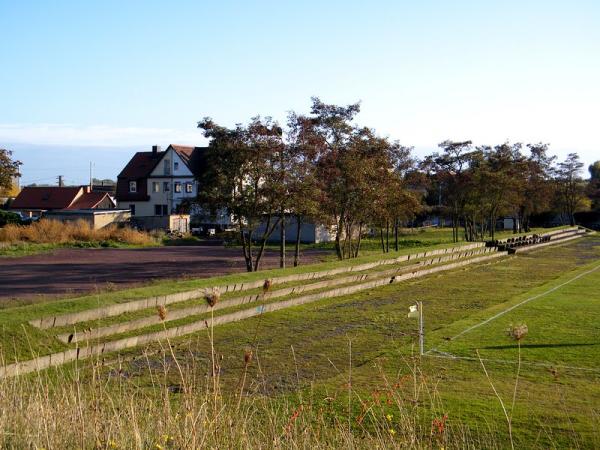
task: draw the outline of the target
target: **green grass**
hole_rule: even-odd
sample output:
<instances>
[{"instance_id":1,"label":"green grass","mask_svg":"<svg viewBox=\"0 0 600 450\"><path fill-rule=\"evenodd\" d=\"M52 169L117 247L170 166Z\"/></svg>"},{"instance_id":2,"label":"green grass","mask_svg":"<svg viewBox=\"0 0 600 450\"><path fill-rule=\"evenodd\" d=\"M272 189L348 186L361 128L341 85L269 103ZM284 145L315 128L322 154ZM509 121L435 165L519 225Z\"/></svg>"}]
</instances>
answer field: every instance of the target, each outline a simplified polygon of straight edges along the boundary
<instances>
[{"instance_id":1,"label":"green grass","mask_svg":"<svg viewBox=\"0 0 600 450\"><path fill-rule=\"evenodd\" d=\"M224 386L235 386L243 367L243 349L255 342L260 365L251 367L251 392L288 400L300 390L307 396L335 399L331 415L342 415L347 401L347 381L352 364L353 409L359 411L361 402L371 402L375 391L390 390L386 382L403 384L412 376L415 363L425 387L417 394L425 429L432 416L448 414L450 420L476 430L488 430L507 446L506 425L502 411L478 361L434 358L413 359L416 322L406 317L408 306L417 300L423 301L426 309L427 347L446 342L444 338L525 298L548 289L590 268L600 260L600 238L591 237L476 267L470 267L350 296L322 301L214 328L215 351L224 358L220 361ZM525 343L560 345L565 347L522 347L523 361L597 368L597 345L571 345L598 342L597 305L600 300L598 277L593 275L556 292L557 304L549 297L527 304L531 311L516 309L514 317L505 316L490 328L451 343L447 350L457 354L473 355L473 348L480 347L483 358L508 359L508 363L486 362L490 375L501 396L510 404L516 367L515 347L504 335L503 330L509 320L525 320L531 328ZM557 379L546 368L523 364L513 420L516 444L523 448L573 446L592 447L600 442L595 427L599 426L600 378L596 372L560 369ZM174 341L176 354L184 361L191 355L203 355L196 363L206 363L209 347L207 336L200 335ZM147 369L126 365L129 375L139 384L150 383ZM563 317L575 305L579 312L564 322ZM585 291L590 302L582 303L575 301ZM571 334L575 323L580 323L577 339ZM400 414L392 404L388 413ZM408 396L409 392L402 391L399 395ZM540 308L549 308L541 315Z\"/></svg>"},{"instance_id":2,"label":"green grass","mask_svg":"<svg viewBox=\"0 0 600 450\"><path fill-rule=\"evenodd\" d=\"M408 414L415 417L426 440L429 435L432 419L447 414L449 426L495 437L476 447L508 448L509 444L502 409L477 359L415 358L415 321L406 317L408 306L418 300L425 304L427 349L434 347L461 356L473 358L478 347L497 392L510 407L516 374L517 348L503 333L509 322L525 321L530 329L521 349L523 359L513 418L514 436L516 448L592 448L600 446L600 375L597 371L565 368L569 366L597 369L599 332L600 270L520 308L451 342L444 339L534 295L539 294L600 264L600 237L593 236L484 264L471 266L344 297L329 299L214 328L214 344L219 363L224 396L236 390L244 367L244 349L254 347L256 356L249 368L247 393L256 398L268 397L290 417L285 405L302 403L323 415L326 423L346 422L350 405L349 428L359 434L372 429L368 421L359 426L358 418L366 407L384 416L390 413L389 428L398 428L397 417ZM171 387L179 383L178 371L161 350L166 343L149 346L151 354L140 361L141 349L130 349L116 362L107 361L108 367L122 367L126 385L141 389L150 400L158 378ZM206 375L210 361L210 342L206 332L172 341L175 355L184 367L198 366L198 376L193 381L199 390L210 380ZM6 310L0 315L0 326L9 327L5 311L18 323L17 311L29 314L51 307L57 302ZM267 272L242 276L265 278ZM556 375L540 363L558 368ZM162 406L165 398L157 396L153 401ZM176 405L179 395L171 396ZM216 280L204 280L211 286ZM106 374L106 384L113 381ZM167 363L167 374L161 368Z\"/></svg>"},{"instance_id":3,"label":"green grass","mask_svg":"<svg viewBox=\"0 0 600 450\"><path fill-rule=\"evenodd\" d=\"M584 367L600 371L600 324L598 320L600 316L600 261L596 261L591 268L592 272L575 281L563 286L558 290L542 295L549 290L548 286L528 292L529 298L537 295L541 296L449 342L443 341L435 344L439 349L459 356L474 357L477 349L483 358L514 361L518 354L518 346L504 335L511 325L526 323L529 332L522 342L521 346L524 363L547 363L557 366L571 366ZM490 318L502 311L499 306L480 311L478 318ZM473 320L467 321L462 320L453 324L446 332L468 328ZM523 301L522 295L501 306L506 307ZM558 280L564 282L569 281L573 276L569 273ZM433 334L432 339L436 338L439 334Z\"/></svg>"},{"instance_id":4,"label":"green grass","mask_svg":"<svg viewBox=\"0 0 600 450\"><path fill-rule=\"evenodd\" d=\"M18 257L29 256L43 253L47 253L58 249L89 248L137 248L148 247L148 245L136 245L115 241L109 240L107 241L81 241L56 244L50 243L35 243L23 242L0 246L0 257Z\"/></svg>"},{"instance_id":5,"label":"green grass","mask_svg":"<svg viewBox=\"0 0 600 450\"><path fill-rule=\"evenodd\" d=\"M251 273L240 273L210 278L182 280L164 280L153 282L145 286L121 290L101 290L91 295L59 300L53 299L34 299L32 305L19 299L11 300L3 300L0 306L2 313L0 317L0 350L6 360L31 358L33 354L42 355L69 348L55 338L53 330L40 330L27 323L32 319L73 312L160 295L186 291L194 289L250 281L262 280L277 276L318 271L376 261L381 259L381 254L372 254L350 260L325 262L293 268L268 270ZM398 252L390 252L383 257L392 258L400 255L412 253L421 249L405 248ZM452 247L452 242L426 247L427 250Z\"/></svg>"}]
</instances>

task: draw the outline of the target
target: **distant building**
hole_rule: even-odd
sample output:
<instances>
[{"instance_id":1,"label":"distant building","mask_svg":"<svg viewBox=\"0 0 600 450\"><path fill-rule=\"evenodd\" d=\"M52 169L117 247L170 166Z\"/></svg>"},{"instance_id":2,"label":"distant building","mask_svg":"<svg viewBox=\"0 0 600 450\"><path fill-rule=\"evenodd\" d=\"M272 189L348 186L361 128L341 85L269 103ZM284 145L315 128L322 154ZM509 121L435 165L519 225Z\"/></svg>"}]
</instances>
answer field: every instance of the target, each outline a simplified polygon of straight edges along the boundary
<instances>
[{"instance_id":1,"label":"distant building","mask_svg":"<svg viewBox=\"0 0 600 450\"><path fill-rule=\"evenodd\" d=\"M70 222L82 220L88 222L93 229L99 229L111 224L129 224L131 217L129 210L115 209L64 209L62 210L57 210L49 211L44 214L44 217L54 220L59 220L65 222Z\"/></svg>"},{"instance_id":2,"label":"distant building","mask_svg":"<svg viewBox=\"0 0 600 450\"><path fill-rule=\"evenodd\" d=\"M116 208L116 203L107 192L92 192L89 186L75 186L71 187L49 186L47 187L24 187L15 199L10 206L11 211L18 212L25 217L38 217L50 211L67 210L88 210L92 209L101 210L107 210Z\"/></svg>"},{"instance_id":3,"label":"distant building","mask_svg":"<svg viewBox=\"0 0 600 450\"><path fill-rule=\"evenodd\" d=\"M309 219L301 222L300 231L300 242L306 244L311 244L329 242L335 240L335 227L331 227L323 224L316 223ZM295 243L298 233L298 227L295 218L287 216L285 229L286 239L286 243ZM269 243L281 243L281 228L278 224L268 239ZM255 237L260 236L266 231L266 222L262 221L258 227L254 234Z\"/></svg>"},{"instance_id":4,"label":"distant building","mask_svg":"<svg viewBox=\"0 0 600 450\"><path fill-rule=\"evenodd\" d=\"M198 193L198 185L196 178L202 166L202 155L206 148L176 145L170 145L167 149L162 152L160 146L152 146L152 150L148 152L137 152L118 176L117 182L116 197L118 208L131 210L132 221L141 228L150 229L163 228L185 232L190 230L189 209L196 210L192 204Z\"/></svg>"},{"instance_id":5,"label":"distant building","mask_svg":"<svg viewBox=\"0 0 600 450\"><path fill-rule=\"evenodd\" d=\"M204 148L170 145L165 151L161 151L159 146L153 146L151 152L137 152L118 176L116 195L118 207L130 209L133 217L167 216L179 212L179 207L184 199L195 199L198 191L195 176L199 167L199 160Z\"/></svg>"}]
</instances>

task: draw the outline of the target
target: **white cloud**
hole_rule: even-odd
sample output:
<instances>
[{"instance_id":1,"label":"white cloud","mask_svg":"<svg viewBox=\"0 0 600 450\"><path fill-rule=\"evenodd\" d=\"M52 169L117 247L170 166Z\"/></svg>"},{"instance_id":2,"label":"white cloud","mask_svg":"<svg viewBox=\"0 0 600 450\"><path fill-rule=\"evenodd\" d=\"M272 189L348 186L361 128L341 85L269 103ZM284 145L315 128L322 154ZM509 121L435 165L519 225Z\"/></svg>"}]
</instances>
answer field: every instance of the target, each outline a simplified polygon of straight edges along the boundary
<instances>
[{"instance_id":1,"label":"white cloud","mask_svg":"<svg viewBox=\"0 0 600 450\"><path fill-rule=\"evenodd\" d=\"M180 130L168 128L118 127L103 125L83 126L71 124L0 124L0 143L14 143L40 145L98 146L104 146L108 147L115 146L119 147L158 144L163 145L174 144L201 145L206 142L199 130Z\"/></svg>"}]
</instances>

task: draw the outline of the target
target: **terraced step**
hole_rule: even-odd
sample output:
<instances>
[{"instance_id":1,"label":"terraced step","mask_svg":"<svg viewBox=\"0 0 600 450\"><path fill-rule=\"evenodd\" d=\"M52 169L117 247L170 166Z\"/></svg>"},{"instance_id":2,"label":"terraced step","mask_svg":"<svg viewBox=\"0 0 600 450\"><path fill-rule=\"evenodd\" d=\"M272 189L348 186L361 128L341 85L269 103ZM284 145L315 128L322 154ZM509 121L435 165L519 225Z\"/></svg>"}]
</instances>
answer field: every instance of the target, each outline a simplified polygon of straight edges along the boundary
<instances>
[{"instance_id":1,"label":"terraced step","mask_svg":"<svg viewBox=\"0 0 600 450\"><path fill-rule=\"evenodd\" d=\"M203 319L184 325L166 329L161 331L134 336L69 350L37 358L27 361L19 362L0 367L0 378L31 372L61 365L70 362L108 353L127 349L168 338L174 338L192 334L205 329L210 326L215 326L236 321L266 313L313 302L323 299L341 296L386 285L420 277L437 272L455 269L471 264L493 260L507 255L507 252L488 252L484 255L457 261L447 264L424 268L392 277L388 277L353 285L341 287L335 289L268 304L218 316L211 320Z\"/></svg>"},{"instance_id":2,"label":"terraced step","mask_svg":"<svg viewBox=\"0 0 600 450\"><path fill-rule=\"evenodd\" d=\"M423 267L492 253L496 249L481 247L470 251L453 253L449 255L421 260L412 265L394 268L382 271L367 272L354 275L280 289L272 291L229 299L221 301L211 308L204 299L199 300L203 303L189 307L171 310L164 322L173 321L214 311L236 307L242 305L268 301L279 297L294 296L306 292L380 279L389 280L400 275L418 270ZM58 335L58 339L66 343L71 343L92 340L112 335L128 332L158 324L162 322L154 310L150 310L148 316L124 322L92 329L84 329Z\"/></svg>"},{"instance_id":3,"label":"terraced step","mask_svg":"<svg viewBox=\"0 0 600 450\"><path fill-rule=\"evenodd\" d=\"M152 297L144 299L125 302L78 312L40 318L29 322L32 326L42 329L71 325L119 315L131 312L179 303L204 297L214 289L218 289L221 294L225 294L261 288L265 280L256 281L204 288L172 294ZM373 262L316 272L312 272L276 277L271 279L273 286L296 281L306 281L330 277L339 274L366 271L384 265L391 265L420 259L432 256L445 255L484 247L485 243L474 243L470 244L404 255L389 259L380 260Z\"/></svg>"},{"instance_id":4,"label":"terraced step","mask_svg":"<svg viewBox=\"0 0 600 450\"><path fill-rule=\"evenodd\" d=\"M90 345L0 367L0 378L42 369L111 352L123 350L167 338L174 338L198 332L208 327L233 322L266 313L321 300L350 294L473 264L489 262L507 255L508 251L499 251L494 247L485 248L483 243L471 245L420 253L361 265L340 268L329 271L295 274L274 279L273 285L282 287L262 295L254 294L223 300L211 308L206 304L181 307L170 312L168 321L189 318L191 322L164 328L163 330L143 333L143 328L155 326L160 321L155 314L126 322L106 325L86 332L62 333L57 336L61 341L76 343L87 339ZM50 328L58 326L66 326L92 320L115 316L117 308L107 312L105 307L92 310L33 321L41 328ZM113 305L107 308L136 306L133 311L148 309L165 303L158 303L161 299L174 303L183 302L185 297L189 300L205 296L207 288L177 294ZM586 234L585 230L570 228L549 233L550 239L543 242L518 248L518 252L531 250L576 239ZM262 287L264 280L227 286L224 292L238 292ZM285 287L285 283L307 280L318 280L332 276L333 279ZM415 264L380 270L376 268L385 265L399 265L414 260ZM225 313L209 318L199 316L222 309ZM119 334L140 330L140 335L117 338ZM105 342L93 342L104 337L113 338ZM335 277L337 274L357 272L348 276ZM292 297L277 301L271 301L279 297ZM251 307L236 310L247 303ZM314 292L307 295L301 295L307 292Z\"/></svg>"}]
</instances>

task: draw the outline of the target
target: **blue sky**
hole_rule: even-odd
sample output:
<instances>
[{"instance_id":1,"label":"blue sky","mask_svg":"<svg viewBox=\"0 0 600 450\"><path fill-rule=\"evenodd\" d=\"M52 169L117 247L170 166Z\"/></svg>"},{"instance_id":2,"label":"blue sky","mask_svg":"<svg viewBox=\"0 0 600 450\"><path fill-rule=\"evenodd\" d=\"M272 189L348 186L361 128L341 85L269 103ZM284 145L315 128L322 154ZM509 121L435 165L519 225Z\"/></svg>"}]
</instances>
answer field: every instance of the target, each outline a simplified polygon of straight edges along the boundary
<instances>
[{"instance_id":1,"label":"blue sky","mask_svg":"<svg viewBox=\"0 0 600 450\"><path fill-rule=\"evenodd\" d=\"M23 182L52 182L58 173L74 184L87 181L89 161L94 161L96 176L115 178L133 152L148 149L153 144L204 144L194 124L205 115L229 126L260 113L284 121L287 110L308 111L311 95L332 103L363 102L359 122L415 148L420 156L429 153L444 139L471 139L477 144L497 144L506 140L551 143L551 150L560 156L576 150L587 164L600 158L596 136L600 98L600 1L305 1L301 2L235 1L0 1L0 147L12 148L23 163Z\"/></svg>"}]
</instances>

